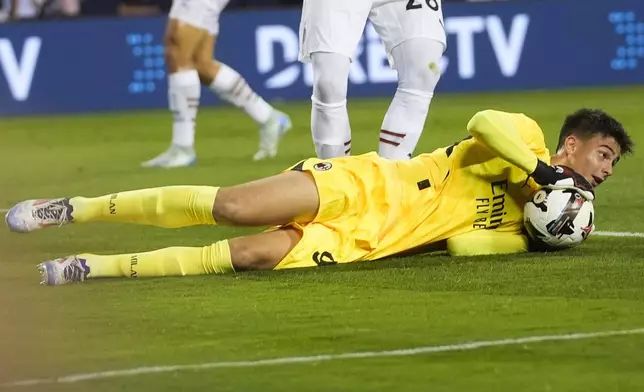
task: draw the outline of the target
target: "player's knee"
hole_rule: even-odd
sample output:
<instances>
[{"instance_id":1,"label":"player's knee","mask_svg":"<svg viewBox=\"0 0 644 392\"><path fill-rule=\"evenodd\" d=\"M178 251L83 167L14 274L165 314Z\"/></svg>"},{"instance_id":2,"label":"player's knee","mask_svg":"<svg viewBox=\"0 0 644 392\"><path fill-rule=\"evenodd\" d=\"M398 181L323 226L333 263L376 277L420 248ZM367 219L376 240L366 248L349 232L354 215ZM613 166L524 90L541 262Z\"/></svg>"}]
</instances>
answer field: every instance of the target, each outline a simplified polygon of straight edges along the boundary
<instances>
[{"instance_id":1,"label":"player's knee","mask_svg":"<svg viewBox=\"0 0 644 392\"><path fill-rule=\"evenodd\" d=\"M246 241L237 241L231 240L229 243L232 261L235 271L239 272L244 271L250 270L254 270L258 269L257 267L260 263L257 257L256 253L253 248L246 243Z\"/></svg>"},{"instance_id":2,"label":"player's knee","mask_svg":"<svg viewBox=\"0 0 644 392\"><path fill-rule=\"evenodd\" d=\"M176 68L177 61L176 61L178 57L178 50L174 46L166 44L165 47L165 53L164 55L166 64L170 70L172 70Z\"/></svg>"},{"instance_id":3,"label":"player's knee","mask_svg":"<svg viewBox=\"0 0 644 392\"><path fill-rule=\"evenodd\" d=\"M256 195L250 195L243 190L236 187L231 187L227 188L222 188L218 191L213 208L213 216L216 222L220 224L224 224L240 226L257 226L259 221L261 221L261 213L256 206Z\"/></svg>"},{"instance_id":4,"label":"player's knee","mask_svg":"<svg viewBox=\"0 0 644 392\"><path fill-rule=\"evenodd\" d=\"M327 72L323 72L320 76L316 78L313 88L315 98L321 102L329 104L343 101L346 99L347 91L347 80L343 80L336 75L331 74Z\"/></svg>"},{"instance_id":5,"label":"player's knee","mask_svg":"<svg viewBox=\"0 0 644 392\"><path fill-rule=\"evenodd\" d=\"M316 99L322 103L331 104L346 100L348 85L348 73L350 61L345 56L333 53L314 53L312 56L314 71L314 77L313 94Z\"/></svg>"},{"instance_id":6,"label":"player's knee","mask_svg":"<svg viewBox=\"0 0 644 392\"><path fill-rule=\"evenodd\" d=\"M164 36L163 41L165 52L166 59L171 58L176 55L176 53L180 47L179 42L179 38L176 30L168 30Z\"/></svg>"},{"instance_id":7,"label":"player's knee","mask_svg":"<svg viewBox=\"0 0 644 392\"><path fill-rule=\"evenodd\" d=\"M212 63L212 59L208 60L206 60L198 56L194 60L195 69L197 70L201 78L202 75L206 76L210 71L210 70Z\"/></svg>"},{"instance_id":8,"label":"player's knee","mask_svg":"<svg viewBox=\"0 0 644 392\"><path fill-rule=\"evenodd\" d=\"M243 225L247 223L247 214L248 216L247 208L245 208L243 198L236 196L236 192L229 188L223 188L219 190L215 201L212 212L216 222L220 224Z\"/></svg>"},{"instance_id":9,"label":"player's knee","mask_svg":"<svg viewBox=\"0 0 644 392\"><path fill-rule=\"evenodd\" d=\"M204 84L210 84L214 79L219 69L219 65L211 58L206 58L202 56L198 56L194 61L195 67L199 75L200 81Z\"/></svg>"},{"instance_id":10,"label":"player's knee","mask_svg":"<svg viewBox=\"0 0 644 392\"><path fill-rule=\"evenodd\" d=\"M165 61L170 72L175 72L180 69L185 68L192 68L194 65L191 57L189 54L185 53L174 33L168 33L164 39L165 51Z\"/></svg>"},{"instance_id":11,"label":"player's knee","mask_svg":"<svg viewBox=\"0 0 644 392\"><path fill-rule=\"evenodd\" d=\"M241 237L229 241L231 255L231 259L236 272L255 270L269 270L274 268L279 262L271 250L264 247L262 243L258 243L249 237Z\"/></svg>"},{"instance_id":12,"label":"player's knee","mask_svg":"<svg viewBox=\"0 0 644 392\"><path fill-rule=\"evenodd\" d=\"M165 44L165 61L168 68L170 72L175 72L181 67L183 62L181 59L181 52L180 48L176 45L172 44Z\"/></svg>"},{"instance_id":13,"label":"player's knee","mask_svg":"<svg viewBox=\"0 0 644 392\"><path fill-rule=\"evenodd\" d=\"M443 48L442 44L436 41L428 39L414 39L403 43L398 47L395 48L393 53L399 75L399 88L420 91L432 95L441 76L439 62L443 52Z\"/></svg>"},{"instance_id":14,"label":"player's knee","mask_svg":"<svg viewBox=\"0 0 644 392\"><path fill-rule=\"evenodd\" d=\"M428 94L433 94L441 74L437 69L433 70L427 63L414 61L410 64L406 65L404 70L400 73L399 84L399 88L418 91Z\"/></svg>"}]
</instances>

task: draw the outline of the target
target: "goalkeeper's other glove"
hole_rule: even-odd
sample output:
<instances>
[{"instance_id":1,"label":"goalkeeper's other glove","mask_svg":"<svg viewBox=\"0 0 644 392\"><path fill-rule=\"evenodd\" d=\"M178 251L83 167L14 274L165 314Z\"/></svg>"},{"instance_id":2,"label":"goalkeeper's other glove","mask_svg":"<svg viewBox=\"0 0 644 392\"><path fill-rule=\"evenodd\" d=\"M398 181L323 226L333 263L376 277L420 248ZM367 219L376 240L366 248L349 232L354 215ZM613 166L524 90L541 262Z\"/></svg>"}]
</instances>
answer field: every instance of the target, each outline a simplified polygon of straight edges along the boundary
<instances>
[{"instance_id":1,"label":"goalkeeper's other glove","mask_svg":"<svg viewBox=\"0 0 644 392\"><path fill-rule=\"evenodd\" d=\"M530 175L537 183L547 188L554 189L573 189L580 193L584 198L591 201L594 200L594 190L592 185L582 176L570 168L565 166L551 166L540 160L539 159L536 168Z\"/></svg>"}]
</instances>

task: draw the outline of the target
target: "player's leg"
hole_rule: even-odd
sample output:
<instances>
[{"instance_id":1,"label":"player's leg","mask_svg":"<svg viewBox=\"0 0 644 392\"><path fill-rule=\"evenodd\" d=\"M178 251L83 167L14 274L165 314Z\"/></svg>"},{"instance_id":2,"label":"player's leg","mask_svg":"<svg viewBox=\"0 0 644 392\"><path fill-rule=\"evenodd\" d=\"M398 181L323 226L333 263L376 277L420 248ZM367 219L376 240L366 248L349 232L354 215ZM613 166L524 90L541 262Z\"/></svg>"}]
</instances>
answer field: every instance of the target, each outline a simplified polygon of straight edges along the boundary
<instances>
[{"instance_id":1,"label":"player's leg","mask_svg":"<svg viewBox=\"0 0 644 392\"><path fill-rule=\"evenodd\" d=\"M53 227L71 223L77 224L96 221L130 223L169 228L175 228L196 225L210 225L219 224L241 226L262 226L286 224L292 222L308 222L314 219L320 206L320 199L315 181L309 173L297 171L289 171L274 176L231 187L189 186L172 186L119 192L97 197L75 197L67 199L29 200L17 204L6 214L6 222L12 232L28 232L47 227Z\"/></svg>"},{"instance_id":2,"label":"player's leg","mask_svg":"<svg viewBox=\"0 0 644 392\"><path fill-rule=\"evenodd\" d=\"M168 95L169 107L173 117L172 143L169 149L160 155L141 164L145 167L177 167L191 165L196 161L196 155L194 151L195 133L195 123L201 91L199 76L193 59L195 50L207 35L207 31L184 21L183 14L174 15L172 11L166 28L165 43L165 52L168 76ZM175 5L180 2L176 2L172 10L182 9ZM193 9L183 12L195 12Z\"/></svg>"},{"instance_id":3,"label":"player's leg","mask_svg":"<svg viewBox=\"0 0 644 392\"><path fill-rule=\"evenodd\" d=\"M318 157L325 159L350 154L351 134L346 102L349 68L358 42L362 34L371 4L371 0L305 0L303 4L302 19L300 25L300 60L304 62L312 62L314 81L312 97L311 127L313 139Z\"/></svg>"},{"instance_id":4,"label":"player's leg","mask_svg":"<svg viewBox=\"0 0 644 392\"><path fill-rule=\"evenodd\" d=\"M49 261L39 264L38 268L42 276L41 284L58 285L83 281L87 279L104 278L188 276L231 273L249 270L271 270L295 247L301 237L301 233L293 228L285 227L276 230L243 237L220 241L204 247L171 247L145 252L110 255L100 255L85 253Z\"/></svg>"},{"instance_id":5,"label":"player's leg","mask_svg":"<svg viewBox=\"0 0 644 392\"><path fill-rule=\"evenodd\" d=\"M443 52L443 45L435 40L424 38L415 38L404 42L394 48L391 54L395 62L398 74L398 85L393 99L384 117L381 129L379 144L379 155L385 158L396 160L410 159L415 149L423 130L435 88L440 78L440 71L438 67L439 60Z\"/></svg>"},{"instance_id":6,"label":"player's leg","mask_svg":"<svg viewBox=\"0 0 644 392\"><path fill-rule=\"evenodd\" d=\"M376 30L382 38L390 60L398 72L398 84L396 92L383 121L380 136L379 155L389 159L404 160L411 157L422 133L435 88L440 78L439 63L445 49L445 34L441 23L442 17L440 1L420 1L412 2L397 0L379 0L369 16Z\"/></svg>"},{"instance_id":7,"label":"player's leg","mask_svg":"<svg viewBox=\"0 0 644 392\"><path fill-rule=\"evenodd\" d=\"M334 53L316 52L311 55L314 80L312 97L311 126L313 140L318 158L325 159L349 155L351 146L351 132L346 99L350 59L341 54Z\"/></svg>"},{"instance_id":8,"label":"player's leg","mask_svg":"<svg viewBox=\"0 0 644 392\"><path fill-rule=\"evenodd\" d=\"M214 199L213 217L224 222L273 224L287 221L292 224L279 226L272 231L245 237L221 241L206 247L172 247L149 252L105 256L82 254L46 262L40 265L45 284L62 284L94 277L169 276L216 274L245 270L294 268L350 262L363 259L368 247L378 236L374 229L381 226L378 222L383 210L368 208L366 198L372 195L371 191L382 184L374 172L372 157L383 160L371 153L360 157L349 157L326 162L315 159L300 162L289 171L279 176L230 188L225 197ZM173 207L157 200L156 204L168 209L178 219L185 210L172 211ZM365 221L373 224L361 229L356 237L356 229ZM119 215L123 205L113 205L112 209ZM361 184L355 184L355 176L361 177ZM358 238L363 242L361 246L355 245ZM112 201L123 199L119 196ZM102 200L103 205L109 200Z\"/></svg>"},{"instance_id":9,"label":"player's leg","mask_svg":"<svg viewBox=\"0 0 644 392\"><path fill-rule=\"evenodd\" d=\"M276 156L279 140L292 127L290 118L285 114L275 109L253 90L248 83L237 71L225 64L214 60L213 56L216 37L210 34L200 45L195 56L195 61L201 82L220 97L235 106L243 109L260 127L260 138L259 149L254 157L255 161Z\"/></svg>"}]
</instances>

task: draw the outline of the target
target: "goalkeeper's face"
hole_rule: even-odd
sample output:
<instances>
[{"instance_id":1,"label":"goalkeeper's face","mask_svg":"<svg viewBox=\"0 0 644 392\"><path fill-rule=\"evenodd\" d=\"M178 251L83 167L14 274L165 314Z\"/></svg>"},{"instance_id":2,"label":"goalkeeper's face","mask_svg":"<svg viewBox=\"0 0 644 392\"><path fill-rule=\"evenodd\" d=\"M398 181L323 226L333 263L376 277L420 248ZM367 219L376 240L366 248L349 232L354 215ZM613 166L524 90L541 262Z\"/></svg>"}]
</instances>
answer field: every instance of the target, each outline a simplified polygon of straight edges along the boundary
<instances>
[{"instance_id":1,"label":"goalkeeper's face","mask_svg":"<svg viewBox=\"0 0 644 392\"><path fill-rule=\"evenodd\" d=\"M613 137L597 134L589 138L582 138L572 135L567 138L564 144L565 158L568 163L567 165L588 180L593 186L597 186L607 179L613 172L613 168L620 158L621 150L619 145Z\"/></svg>"}]
</instances>

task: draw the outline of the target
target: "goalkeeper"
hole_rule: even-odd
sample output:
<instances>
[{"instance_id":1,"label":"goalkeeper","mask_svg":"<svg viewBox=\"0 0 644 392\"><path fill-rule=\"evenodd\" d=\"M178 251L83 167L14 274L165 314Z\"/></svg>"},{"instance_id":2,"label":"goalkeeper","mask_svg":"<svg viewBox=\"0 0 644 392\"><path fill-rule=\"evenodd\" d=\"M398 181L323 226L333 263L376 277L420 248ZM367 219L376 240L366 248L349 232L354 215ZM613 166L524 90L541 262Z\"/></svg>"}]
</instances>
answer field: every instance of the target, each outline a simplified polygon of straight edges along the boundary
<instances>
[{"instance_id":1,"label":"goalkeeper","mask_svg":"<svg viewBox=\"0 0 644 392\"><path fill-rule=\"evenodd\" d=\"M522 233L524 204L538 186L549 185L577 188L588 200L594 197L593 189L609 177L621 155L631 153L633 143L620 123L603 111L582 109L565 118L556 151L552 157L545 145L543 132L535 121L522 114L486 110L476 113L466 126L470 135L458 143L400 162L389 161L373 153L325 160L312 158L304 160L278 175L231 187L195 186L174 186L119 192L103 196L23 201L7 212L6 221L12 231L27 232L46 227L99 221L132 223L170 228L198 225L224 225L270 227L258 234L218 241L203 247L173 247L138 253L106 255L83 253L41 263L42 283L55 285L97 278L201 275L230 273L248 270L284 269L374 260L427 247L442 248L457 256L524 252L528 250L528 240Z\"/></svg>"}]
</instances>

